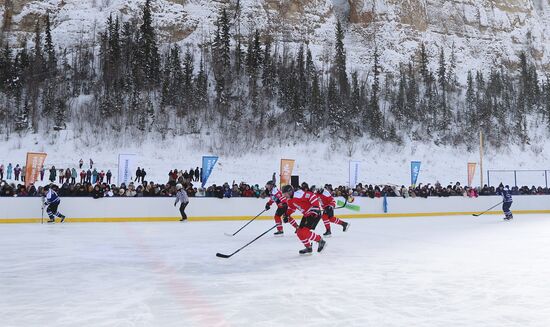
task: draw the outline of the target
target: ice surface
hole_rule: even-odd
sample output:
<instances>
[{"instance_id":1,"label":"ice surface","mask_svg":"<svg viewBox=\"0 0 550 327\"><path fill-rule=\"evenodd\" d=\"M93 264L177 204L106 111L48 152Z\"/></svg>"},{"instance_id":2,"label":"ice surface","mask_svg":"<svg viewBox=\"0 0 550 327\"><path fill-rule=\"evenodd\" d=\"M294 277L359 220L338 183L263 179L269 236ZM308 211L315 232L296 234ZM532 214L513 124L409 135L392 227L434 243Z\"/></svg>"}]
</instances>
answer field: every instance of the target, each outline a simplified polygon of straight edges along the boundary
<instances>
[{"instance_id":1,"label":"ice surface","mask_svg":"<svg viewBox=\"0 0 550 327\"><path fill-rule=\"evenodd\" d=\"M345 234L335 225L325 253L306 257L296 255L302 245L289 230L283 239L267 236L230 259L215 258L215 252L229 253L271 226L271 221L256 221L232 239L222 234L236 230L244 222L136 223L111 223L39 225L35 224L3 225L0 229L0 320L2 326L443 326L550 326L550 217L541 215L518 216L512 223L502 222L498 216L352 220L351 231Z\"/></svg>"}]
</instances>

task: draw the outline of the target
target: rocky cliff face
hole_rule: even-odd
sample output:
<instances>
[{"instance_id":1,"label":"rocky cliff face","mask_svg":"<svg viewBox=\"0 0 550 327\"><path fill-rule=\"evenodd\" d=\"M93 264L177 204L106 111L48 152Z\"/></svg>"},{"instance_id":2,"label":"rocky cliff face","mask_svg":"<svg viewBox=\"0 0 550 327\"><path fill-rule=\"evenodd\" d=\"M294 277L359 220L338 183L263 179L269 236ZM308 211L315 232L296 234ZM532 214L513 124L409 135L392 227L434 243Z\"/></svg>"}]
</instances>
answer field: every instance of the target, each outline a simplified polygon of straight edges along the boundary
<instances>
[{"instance_id":1,"label":"rocky cliff face","mask_svg":"<svg viewBox=\"0 0 550 327\"><path fill-rule=\"evenodd\" d=\"M377 45L382 55L384 70L395 70L399 63L408 61L416 52L420 43L425 43L434 59L442 46L448 55L453 47L456 53L459 76L471 69L482 69L491 64L514 65L519 51L526 51L538 64L542 71L548 71L550 59L550 0L406 0L219 0L215 1L199 0L153 0L155 22L161 30L162 40L186 43L193 43L210 40L213 29L213 23L220 9L226 7L233 17L233 32L245 35L255 29L269 31L279 43L292 47L302 42L308 42L319 62L323 63L326 57L331 55L335 21L340 18L346 29L346 45L349 68L366 73L372 61L373 47ZM62 47L70 47L80 43L93 44L97 32L103 30L105 21L109 14L118 15L125 20L139 16L144 0L0 0L0 22L4 39L14 43L21 43L34 29L36 21L48 12L52 18L54 42Z\"/></svg>"}]
</instances>

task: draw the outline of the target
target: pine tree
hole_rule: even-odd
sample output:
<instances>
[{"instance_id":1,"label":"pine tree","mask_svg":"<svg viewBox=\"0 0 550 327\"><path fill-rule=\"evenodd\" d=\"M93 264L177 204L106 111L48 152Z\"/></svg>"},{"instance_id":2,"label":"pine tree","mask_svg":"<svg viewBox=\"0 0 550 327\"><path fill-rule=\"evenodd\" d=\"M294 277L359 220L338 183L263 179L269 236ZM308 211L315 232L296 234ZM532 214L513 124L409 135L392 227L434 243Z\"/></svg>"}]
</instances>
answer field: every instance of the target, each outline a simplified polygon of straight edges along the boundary
<instances>
[{"instance_id":1,"label":"pine tree","mask_svg":"<svg viewBox=\"0 0 550 327\"><path fill-rule=\"evenodd\" d=\"M205 70L204 64L202 58L199 65L199 70L196 76L195 84L196 94L197 109L205 113L205 118L207 113L208 103L208 77Z\"/></svg>"},{"instance_id":2,"label":"pine tree","mask_svg":"<svg viewBox=\"0 0 550 327\"><path fill-rule=\"evenodd\" d=\"M45 72L44 65L44 59L42 51L42 44L40 32L40 25L38 21L35 26L34 44L33 59L32 70L33 68L33 78L37 81L42 81L45 77L44 70Z\"/></svg>"},{"instance_id":3,"label":"pine tree","mask_svg":"<svg viewBox=\"0 0 550 327\"><path fill-rule=\"evenodd\" d=\"M45 21L45 51L47 55L47 69L49 75L55 75L57 68L57 60L53 43L51 33L50 17L47 13Z\"/></svg>"},{"instance_id":4,"label":"pine tree","mask_svg":"<svg viewBox=\"0 0 550 327\"><path fill-rule=\"evenodd\" d=\"M450 115L449 111L447 107L447 80L446 65L444 49L441 48L439 56L439 65L437 73L438 75L439 98L439 110L441 113L441 117L442 119L439 128L443 131L445 131L450 123Z\"/></svg>"},{"instance_id":5,"label":"pine tree","mask_svg":"<svg viewBox=\"0 0 550 327\"><path fill-rule=\"evenodd\" d=\"M425 83L428 82L429 76L429 69L428 67L429 63L429 59L428 54L426 50L425 45L424 43L421 43L420 51L419 56L419 65L420 73Z\"/></svg>"},{"instance_id":6,"label":"pine tree","mask_svg":"<svg viewBox=\"0 0 550 327\"><path fill-rule=\"evenodd\" d=\"M417 101L419 96L419 92L418 85L416 81L416 76L413 68L413 64L409 61L407 79L406 104L406 111L405 116L414 123L420 121L420 118L417 112Z\"/></svg>"},{"instance_id":7,"label":"pine tree","mask_svg":"<svg viewBox=\"0 0 550 327\"><path fill-rule=\"evenodd\" d=\"M377 45L374 50L373 80L371 88L371 97L369 103L369 112L368 117L369 125L371 136L381 137L383 117L379 106L379 101L380 83L379 78L380 72L379 59L379 55Z\"/></svg>"},{"instance_id":8,"label":"pine tree","mask_svg":"<svg viewBox=\"0 0 550 327\"><path fill-rule=\"evenodd\" d=\"M196 106L195 102L194 87L193 83L194 79L193 73L194 67L193 57L189 48L186 52L183 64L183 78L184 100L189 112L194 112Z\"/></svg>"},{"instance_id":9,"label":"pine tree","mask_svg":"<svg viewBox=\"0 0 550 327\"><path fill-rule=\"evenodd\" d=\"M347 98L349 89L346 68L346 53L343 42L344 38L344 32L341 25L340 21L338 20L336 25L335 40L335 51L334 68L338 84L340 95Z\"/></svg>"},{"instance_id":10,"label":"pine tree","mask_svg":"<svg viewBox=\"0 0 550 327\"><path fill-rule=\"evenodd\" d=\"M138 67L140 74L134 77L138 80L143 76L145 86L152 87L158 85L160 68L160 55L158 49L154 27L152 25L152 15L151 11L150 0L146 0L142 17L142 23L139 29L138 44L138 50L136 56Z\"/></svg>"},{"instance_id":11,"label":"pine tree","mask_svg":"<svg viewBox=\"0 0 550 327\"><path fill-rule=\"evenodd\" d=\"M468 119L471 125L477 122L476 103L477 103L476 94L474 87L474 82L472 72L468 71L467 79L466 102L466 111Z\"/></svg>"}]
</instances>

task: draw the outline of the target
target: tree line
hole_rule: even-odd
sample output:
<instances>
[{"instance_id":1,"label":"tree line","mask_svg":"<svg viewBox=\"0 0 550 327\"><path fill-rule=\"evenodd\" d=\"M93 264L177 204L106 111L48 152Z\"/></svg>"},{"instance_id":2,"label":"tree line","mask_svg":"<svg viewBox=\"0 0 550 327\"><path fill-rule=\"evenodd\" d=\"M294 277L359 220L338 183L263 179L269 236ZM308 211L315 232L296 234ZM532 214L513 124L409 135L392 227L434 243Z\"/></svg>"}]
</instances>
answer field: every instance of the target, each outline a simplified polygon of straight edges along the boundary
<instances>
[{"instance_id":1,"label":"tree line","mask_svg":"<svg viewBox=\"0 0 550 327\"><path fill-rule=\"evenodd\" d=\"M32 41L17 45L6 42L0 54L0 131L6 138L15 133L43 133L70 128L77 134L87 133L99 137L130 136L138 141L153 134L166 138L178 135L206 133L219 136L224 145L250 149L260 144L274 144L292 138L304 141L315 139L352 143L368 138L385 142L401 143L408 139L439 144L474 146L479 129L484 131L488 141L496 148L509 144L527 144L538 127L550 128L550 79L538 77L536 67L523 52L519 54L519 64L513 67L500 65L481 71L469 71L464 86L458 82L456 57L454 47L447 51L441 46L437 57L429 56L426 44L421 43L416 54L393 71L382 71L380 49L372 47L373 66L357 71L348 70L344 28L340 22L336 24L330 64L322 69L307 43L295 45L278 42L268 32L258 30L246 36L236 33L230 13L224 8L217 17L213 35L206 41L193 45L160 44L151 13L150 0L146 0L141 16L123 23L117 16L109 17L96 45L78 44L71 48L57 50L52 39L50 16L37 22Z\"/></svg>"}]
</instances>

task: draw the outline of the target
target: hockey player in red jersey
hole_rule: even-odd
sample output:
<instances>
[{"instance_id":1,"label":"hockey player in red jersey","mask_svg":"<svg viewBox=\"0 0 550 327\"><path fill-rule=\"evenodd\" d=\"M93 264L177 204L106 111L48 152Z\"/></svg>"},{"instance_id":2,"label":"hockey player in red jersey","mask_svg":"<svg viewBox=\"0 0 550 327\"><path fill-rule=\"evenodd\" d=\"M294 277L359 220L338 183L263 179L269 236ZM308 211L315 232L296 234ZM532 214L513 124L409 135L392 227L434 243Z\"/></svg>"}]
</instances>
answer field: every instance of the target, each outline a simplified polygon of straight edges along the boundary
<instances>
[{"instance_id":1,"label":"hockey player in red jersey","mask_svg":"<svg viewBox=\"0 0 550 327\"><path fill-rule=\"evenodd\" d=\"M299 239L304 244L305 248L299 251L299 255L310 255L313 251L311 242L313 241L318 243L318 252L322 252L326 246L326 242L322 238L322 237L314 232L316 226L321 218L320 205L319 199L317 195L309 191L297 190L296 192L291 185L285 185L282 190L283 196L287 197L287 202L289 210L300 211L303 215L297 233Z\"/></svg>"},{"instance_id":2,"label":"hockey player in red jersey","mask_svg":"<svg viewBox=\"0 0 550 327\"><path fill-rule=\"evenodd\" d=\"M268 181L266 184L266 192L269 197L270 198L265 207L266 211L270 209L270 208L273 203L277 204L277 209L274 218L275 222L277 226L277 231L273 234L276 236L280 236L284 235L282 223L283 222L282 217L285 216L284 221L289 223L296 229L298 229L298 223L289 215L293 212L289 210L287 202L287 198L278 190L273 181Z\"/></svg>"},{"instance_id":3,"label":"hockey player in red jersey","mask_svg":"<svg viewBox=\"0 0 550 327\"><path fill-rule=\"evenodd\" d=\"M331 228L330 223L334 223L343 227L343 231L346 232L349 228L350 224L334 216L334 209L336 205L336 202L330 191L328 185L323 188L316 189L314 185L311 188L311 192L317 193L321 202L321 205L323 210L322 219L326 229L326 232L322 235L326 237L331 237Z\"/></svg>"}]
</instances>

